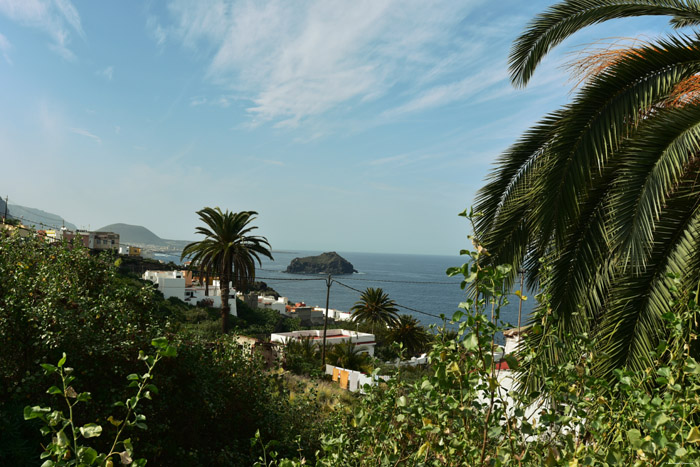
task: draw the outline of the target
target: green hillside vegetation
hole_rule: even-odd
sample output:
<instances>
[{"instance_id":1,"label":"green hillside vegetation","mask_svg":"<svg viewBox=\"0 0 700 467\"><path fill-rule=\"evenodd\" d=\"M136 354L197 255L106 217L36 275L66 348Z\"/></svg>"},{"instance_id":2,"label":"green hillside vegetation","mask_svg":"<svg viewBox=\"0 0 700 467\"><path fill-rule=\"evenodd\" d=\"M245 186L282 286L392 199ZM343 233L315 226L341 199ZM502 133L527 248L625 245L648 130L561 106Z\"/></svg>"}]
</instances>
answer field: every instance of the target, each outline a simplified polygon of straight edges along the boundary
<instances>
[{"instance_id":1,"label":"green hillside vegetation","mask_svg":"<svg viewBox=\"0 0 700 467\"><path fill-rule=\"evenodd\" d=\"M257 358L252 358L228 336L207 337L195 329L198 314L209 316L210 309L195 309L175 300L164 300L149 283L120 275L111 255L94 256L81 248L69 249L62 245L49 245L36 238L22 239L18 236L0 236L0 346L9 358L0 359L0 465L35 465L46 439L38 429L43 425L37 420L24 421L22 414L26 405L57 406L56 397L46 393L47 388L59 384L54 375L45 375L39 363L55 364L65 352L76 379L72 384L77 390L90 392L92 397L76 415L79 424L97 421L102 427L104 435L90 440L100 452L106 452L116 428L106 419L112 414L117 420L121 413L111 405L130 396L126 376L144 371L137 357L140 350L147 350L153 337L165 336L179 348L177 356L160 362L153 381L160 391L142 405L148 429L128 428L126 436L131 438L138 457L149 459L149 465L191 466L250 465L261 455L261 446L251 446L250 441L258 430L264 438L279 440L278 450L289 456L299 456L299 444L305 457L312 458L320 445L320 436L326 413L319 409L328 404L306 391L290 397L291 383L277 373L265 371ZM240 328L248 325L246 319L238 318ZM250 326L266 326L264 318Z\"/></svg>"}]
</instances>

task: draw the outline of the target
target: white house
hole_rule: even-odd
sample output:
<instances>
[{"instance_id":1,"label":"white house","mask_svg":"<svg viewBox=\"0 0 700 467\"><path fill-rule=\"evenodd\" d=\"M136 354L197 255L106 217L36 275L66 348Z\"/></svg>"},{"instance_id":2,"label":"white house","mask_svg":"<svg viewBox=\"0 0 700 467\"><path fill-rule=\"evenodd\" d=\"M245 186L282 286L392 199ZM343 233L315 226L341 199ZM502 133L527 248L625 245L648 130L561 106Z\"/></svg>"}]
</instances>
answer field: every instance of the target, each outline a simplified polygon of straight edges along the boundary
<instances>
[{"instance_id":1,"label":"white house","mask_svg":"<svg viewBox=\"0 0 700 467\"><path fill-rule=\"evenodd\" d=\"M336 309L328 309L327 311L325 307L314 307L313 310L316 311L320 311L323 315L327 315L331 319L338 321L352 321L352 314L348 312L344 312Z\"/></svg>"},{"instance_id":2,"label":"white house","mask_svg":"<svg viewBox=\"0 0 700 467\"><path fill-rule=\"evenodd\" d=\"M288 297L280 297L276 299L271 296L258 296L258 308L267 308L275 310L282 314L286 314L286 308L288 301Z\"/></svg>"},{"instance_id":3,"label":"white house","mask_svg":"<svg viewBox=\"0 0 700 467\"><path fill-rule=\"evenodd\" d=\"M183 271L154 271L148 270L143 274L142 278L150 281L157 285L159 290L164 296L167 299L171 297L175 297L181 300L185 301L185 276Z\"/></svg>"},{"instance_id":4,"label":"white house","mask_svg":"<svg viewBox=\"0 0 700 467\"><path fill-rule=\"evenodd\" d=\"M358 351L367 353L371 356L374 356L375 338L373 334L347 330L341 329L328 329L326 333L326 345L332 345L347 342L352 342ZM294 340L301 341L305 339L309 339L315 344L322 345L323 339L323 330L306 330L304 331L297 331L282 333L273 333L270 338L271 342L278 342L286 345L289 342Z\"/></svg>"},{"instance_id":5,"label":"white house","mask_svg":"<svg viewBox=\"0 0 700 467\"><path fill-rule=\"evenodd\" d=\"M149 271L144 272L142 278L150 281L157 285L159 291L163 294L165 298L175 297L188 303L194 306L199 302L203 300L208 302L208 305L217 308L221 306L221 292L216 280L214 285L209 287L209 295L205 295L205 287L191 285L191 276L188 281L187 271ZM235 290L231 288L229 297L230 314L237 317L236 296Z\"/></svg>"}]
</instances>

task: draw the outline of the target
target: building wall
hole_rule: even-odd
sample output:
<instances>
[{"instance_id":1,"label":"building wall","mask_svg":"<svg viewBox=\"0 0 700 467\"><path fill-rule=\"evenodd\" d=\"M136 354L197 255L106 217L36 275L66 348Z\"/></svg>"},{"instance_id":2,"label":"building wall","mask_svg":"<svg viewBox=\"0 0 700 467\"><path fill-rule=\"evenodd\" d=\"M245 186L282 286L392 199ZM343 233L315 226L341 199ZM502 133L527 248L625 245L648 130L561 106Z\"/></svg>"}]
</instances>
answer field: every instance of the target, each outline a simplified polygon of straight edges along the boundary
<instances>
[{"instance_id":1,"label":"building wall","mask_svg":"<svg viewBox=\"0 0 700 467\"><path fill-rule=\"evenodd\" d=\"M326 331L327 336L326 341L327 345L333 345L345 342L352 342L356 347L358 351L367 353L371 356L374 356L375 338L374 334L338 329L330 329ZM289 341L294 340L311 339L316 345L322 345L323 337L323 330L308 330L306 331L298 331L283 333L277 333L271 334L271 341L281 343L286 345Z\"/></svg>"}]
</instances>

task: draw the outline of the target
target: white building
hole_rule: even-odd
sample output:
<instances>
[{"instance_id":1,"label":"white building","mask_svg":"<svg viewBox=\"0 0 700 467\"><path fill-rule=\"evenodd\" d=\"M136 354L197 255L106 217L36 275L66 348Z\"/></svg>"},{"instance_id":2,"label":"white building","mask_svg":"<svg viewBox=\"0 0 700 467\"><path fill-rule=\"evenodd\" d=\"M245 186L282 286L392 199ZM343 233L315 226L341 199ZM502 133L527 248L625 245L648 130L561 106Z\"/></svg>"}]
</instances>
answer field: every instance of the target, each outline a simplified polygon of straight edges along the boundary
<instances>
[{"instance_id":1,"label":"white building","mask_svg":"<svg viewBox=\"0 0 700 467\"><path fill-rule=\"evenodd\" d=\"M143 274L142 278L150 281L157 285L160 292L164 295L165 299L175 297L181 300L185 301L185 274L181 271L152 271L148 270Z\"/></svg>"},{"instance_id":2,"label":"white building","mask_svg":"<svg viewBox=\"0 0 700 467\"><path fill-rule=\"evenodd\" d=\"M258 296L258 308L267 308L275 310L282 314L286 314L286 308L288 301L288 297L280 297L276 299L271 296Z\"/></svg>"},{"instance_id":3,"label":"white building","mask_svg":"<svg viewBox=\"0 0 700 467\"><path fill-rule=\"evenodd\" d=\"M328 309L327 311L325 307L314 307L313 310L316 311L320 311L324 316L327 315L331 319L338 321L352 321L352 314L348 312L344 312L336 309Z\"/></svg>"},{"instance_id":4,"label":"white building","mask_svg":"<svg viewBox=\"0 0 700 467\"><path fill-rule=\"evenodd\" d=\"M214 284L208 288L208 295L205 295L205 286L194 286L187 271L149 271L144 272L142 278L150 281L157 285L159 291L163 294L165 298L175 297L188 303L194 306L199 302L203 301L208 302L209 306L221 308L221 291L218 285L218 281L214 281ZM229 298L230 314L237 317L236 297L236 293L234 289L230 288Z\"/></svg>"},{"instance_id":5,"label":"white building","mask_svg":"<svg viewBox=\"0 0 700 467\"><path fill-rule=\"evenodd\" d=\"M328 329L326 333L326 346L347 342L352 342L359 352L368 353L370 356L374 356L375 338L373 334L347 330L341 329ZM294 340L301 341L305 339L309 339L315 344L322 345L323 339L323 330L307 330L305 331L298 331L282 333L275 333L271 334L270 342L278 342L286 345L289 342Z\"/></svg>"}]
</instances>

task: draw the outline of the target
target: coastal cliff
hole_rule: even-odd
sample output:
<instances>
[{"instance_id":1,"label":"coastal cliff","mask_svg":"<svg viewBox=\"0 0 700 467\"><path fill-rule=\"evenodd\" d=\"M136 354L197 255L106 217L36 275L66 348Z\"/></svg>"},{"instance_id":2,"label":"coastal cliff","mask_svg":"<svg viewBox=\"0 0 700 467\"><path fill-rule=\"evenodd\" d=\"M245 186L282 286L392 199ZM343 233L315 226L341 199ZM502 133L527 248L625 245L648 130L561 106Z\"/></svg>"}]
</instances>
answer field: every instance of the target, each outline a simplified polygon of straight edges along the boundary
<instances>
[{"instance_id":1,"label":"coastal cliff","mask_svg":"<svg viewBox=\"0 0 700 467\"><path fill-rule=\"evenodd\" d=\"M357 272L351 263L343 258L335 252L327 252L320 255L298 258L293 259L285 272L299 274L316 274L320 273L341 275L339 274L351 274Z\"/></svg>"}]
</instances>

